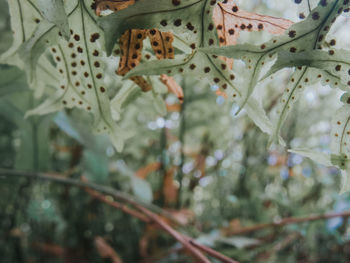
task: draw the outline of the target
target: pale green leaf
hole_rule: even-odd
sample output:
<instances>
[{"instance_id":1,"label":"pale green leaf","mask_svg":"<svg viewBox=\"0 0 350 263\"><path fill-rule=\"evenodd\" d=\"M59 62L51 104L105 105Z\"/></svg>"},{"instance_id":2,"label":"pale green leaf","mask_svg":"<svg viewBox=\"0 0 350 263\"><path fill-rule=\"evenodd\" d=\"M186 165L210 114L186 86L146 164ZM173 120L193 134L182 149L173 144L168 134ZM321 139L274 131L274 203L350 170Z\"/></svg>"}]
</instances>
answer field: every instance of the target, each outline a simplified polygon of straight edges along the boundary
<instances>
[{"instance_id":1,"label":"pale green leaf","mask_svg":"<svg viewBox=\"0 0 350 263\"><path fill-rule=\"evenodd\" d=\"M63 2L63 0L37 0L38 6L39 10L40 8L41 13L45 19L52 23L53 23L59 28L66 40L69 40L70 36L68 21Z\"/></svg>"},{"instance_id":2,"label":"pale green leaf","mask_svg":"<svg viewBox=\"0 0 350 263\"><path fill-rule=\"evenodd\" d=\"M293 153L294 153L308 158L318 163L328 167L334 166L334 165L331 161L331 157L329 154L305 148L298 148L294 149L291 149L287 151Z\"/></svg>"},{"instance_id":3,"label":"pale green leaf","mask_svg":"<svg viewBox=\"0 0 350 263\"><path fill-rule=\"evenodd\" d=\"M52 95L42 104L28 113L27 116L35 114L45 114L61 110L64 108L71 108L76 107L92 113L94 119L93 128L96 133L105 133L109 135L113 144L118 150L122 149L124 140L128 137L113 120L109 102L108 89L105 85L104 78L105 62L105 54L101 50L104 45L103 31L96 24L96 17L90 8L88 0L69 1L66 8L72 36L69 42L62 38L58 27L54 25L42 23L37 29L31 38L22 45L21 53L24 60L35 69L48 45L50 46L50 51L55 60L56 66L56 75L60 81L53 81L47 84L56 88L56 93ZM36 74L33 69L31 75Z\"/></svg>"}]
</instances>

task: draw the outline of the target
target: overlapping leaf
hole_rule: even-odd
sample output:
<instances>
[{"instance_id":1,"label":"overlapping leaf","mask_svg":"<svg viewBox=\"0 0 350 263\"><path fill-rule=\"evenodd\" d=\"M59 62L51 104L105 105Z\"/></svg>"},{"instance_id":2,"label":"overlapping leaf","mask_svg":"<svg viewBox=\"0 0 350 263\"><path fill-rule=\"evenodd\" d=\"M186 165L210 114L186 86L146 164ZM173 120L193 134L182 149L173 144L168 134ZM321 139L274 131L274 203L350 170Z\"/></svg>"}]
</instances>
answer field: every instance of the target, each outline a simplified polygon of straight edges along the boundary
<instances>
[{"instance_id":1,"label":"overlapping leaf","mask_svg":"<svg viewBox=\"0 0 350 263\"><path fill-rule=\"evenodd\" d=\"M271 60L276 52L285 51L294 54L304 51L318 49L325 43L325 37L331 26L344 9L349 7L349 1L332 0L334 1L320 1L318 7L313 10L305 21L295 24L288 29L284 36L272 38L270 41L259 46L245 45L240 45L218 48L220 47L202 49L207 53L242 59L246 62L247 69L245 78L250 80L246 82L245 88L247 91L247 98L249 97L260 78L262 70L269 60ZM314 71L307 71L301 74L298 72L291 78L291 82L287 88L285 98L281 99L280 113L275 126L272 139L276 140L281 126L293 103L299 95L296 93L301 91L303 86L308 85L313 82L310 80L314 78ZM317 74L317 79L323 83L330 81L329 72L323 74Z\"/></svg>"},{"instance_id":2,"label":"overlapping leaf","mask_svg":"<svg viewBox=\"0 0 350 263\"><path fill-rule=\"evenodd\" d=\"M243 104L243 94L233 83L235 77L224 62L216 56L212 56L204 53L197 50L198 47L212 46L218 43L218 39L212 19L213 10L217 1L201 0L179 1L161 0L163 1L150 1L140 0L133 5L115 14L102 18L101 24L106 33L106 49L109 54L113 46L116 41L125 30L136 28L156 28L162 31L169 31L179 37L193 49L191 54L180 55L173 60L168 59L160 61L151 61L140 65L128 73L126 77L145 75L157 75L166 74L171 76L179 73L192 75L198 79L206 79L211 85L216 85L223 89L227 90L228 97L239 104ZM270 132L272 127L267 117L257 102L251 100L247 106L249 115L263 131Z\"/></svg>"}]
</instances>

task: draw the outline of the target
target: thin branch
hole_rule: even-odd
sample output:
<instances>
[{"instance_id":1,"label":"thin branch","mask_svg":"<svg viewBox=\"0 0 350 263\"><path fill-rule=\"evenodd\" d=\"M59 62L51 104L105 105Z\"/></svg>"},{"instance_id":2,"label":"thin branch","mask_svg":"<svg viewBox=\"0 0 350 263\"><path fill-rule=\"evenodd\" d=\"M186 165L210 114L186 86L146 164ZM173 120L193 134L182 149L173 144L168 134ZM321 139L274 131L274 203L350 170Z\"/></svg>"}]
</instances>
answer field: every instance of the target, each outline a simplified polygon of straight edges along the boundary
<instances>
[{"instance_id":1,"label":"thin branch","mask_svg":"<svg viewBox=\"0 0 350 263\"><path fill-rule=\"evenodd\" d=\"M118 191L111 188L95 184L62 177L56 174L45 174L39 173L21 172L13 170L3 169L0 168L0 176L21 176L46 180L48 180L60 183L79 187L85 189L89 194L107 204L139 219L149 224L152 221L172 236L186 248L199 262L210 263L210 262L200 251L200 250L226 263L239 263L231 259L208 247L197 243L191 238L178 232L169 225L160 217L145 207L145 205L137 201L132 197L124 193ZM112 196L133 206L142 212L142 214L134 210L129 207L114 201L112 201L105 197L102 193Z\"/></svg>"},{"instance_id":2,"label":"thin branch","mask_svg":"<svg viewBox=\"0 0 350 263\"><path fill-rule=\"evenodd\" d=\"M142 221L146 223L151 223L151 220L145 216L141 213L137 211L136 211L129 207L125 205L115 201L110 200L104 195L94 190L87 188L86 187L85 191L94 198L95 198L101 201L130 215L137 218Z\"/></svg>"},{"instance_id":3,"label":"thin branch","mask_svg":"<svg viewBox=\"0 0 350 263\"><path fill-rule=\"evenodd\" d=\"M136 207L145 214L155 222L163 229L176 239L179 242L196 258L201 262L206 263L210 263L210 261L197 249L190 243L188 239L184 238L184 236L178 232L169 225L162 219L160 217L149 210L141 206Z\"/></svg>"},{"instance_id":4,"label":"thin branch","mask_svg":"<svg viewBox=\"0 0 350 263\"><path fill-rule=\"evenodd\" d=\"M266 223L264 224L259 224L248 227L243 228L236 230L231 231L226 235L233 235L244 234L257 231L263 229L271 227L279 227L290 224L298 224L300 223L327 219L339 217L349 217L350 215L350 211L342 211L344 212L330 213L318 215L313 215L305 217L299 218L291 217L283 219L277 222Z\"/></svg>"},{"instance_id":5,"label":"thin branch","mask_svg":"<svg viewBox=\"0 0 350 263\"><path fill-rule=\"evenodd\" d=\"M110 187L96 184L89 182L84 182L68 178L65 177L59 174L51 173L41 173L25 171L20 171L0 168L0 180L2 176L18 176L37 179L44 180L48 180L59 183L79 187L84 189L89 188L105 194L110 195L117 199L125 202L131 205L139 204L155 212L160 214L168 219L173 223L177 225L181 225L181 223L168 212L154 205L146 203L136 199L132 196L128 194L114 189Z\"/></svg>"},{"instance_id":6,"label":"thin branch","mask_svg":"<svg viewBox=\"0 0 350 263\"><path fill-rule=\"evenodd\" d=\"M144 216L143 214L139 214L136 216L135 213L139 213L138 212L129 208L127 209L121 209L126 206L124 206L115 201L111 201L106 198L101 194L95 191L90 189L86 189L90 195L115 208L120 209L124 212L130 215L137 217L137 218L146 223L150 223L154 221L149 218ZM238 263L237 261L233 260L222 254L214 250L209 247L207 247L196 242L191 238L183 234L179 234L192 245L215 258L216 258L226 263ZM152 211L147 210L150 212Z\"/></svg>"}]
</instances>

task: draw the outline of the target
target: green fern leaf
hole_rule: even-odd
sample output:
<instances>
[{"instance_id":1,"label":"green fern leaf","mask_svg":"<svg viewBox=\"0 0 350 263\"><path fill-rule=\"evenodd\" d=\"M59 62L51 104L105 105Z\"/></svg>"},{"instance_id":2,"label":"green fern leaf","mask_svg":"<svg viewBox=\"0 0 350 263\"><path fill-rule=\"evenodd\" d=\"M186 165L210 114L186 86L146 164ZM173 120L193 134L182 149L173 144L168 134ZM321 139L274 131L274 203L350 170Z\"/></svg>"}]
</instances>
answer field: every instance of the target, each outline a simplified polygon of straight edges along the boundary
<instances>
[{"instance_id":1,"label":"green fern leaf","mask_svg":"<svg viewBox=\"0 0 350 263\"><path fill-rule=\"evenodd\" d=\"M52 112L58 111L64 108L71 108L75 107L92 113L94 120L93 127L95 132L100 133L105 133L109 135L114 145L118 150L122 149L124 140L127 136L122 132L113 119L110 107L110 102L107 88L104 81L104 71L106 67L104 61L106 58L101 50L104 45L103 33L96 23L96 17L90 9L88 0L78 0L74 1L70 1L66 7L68 15L68 21L71 26L70 31L72 35L70 41L67 42L63 37L58 27L49 23L42 22L33 34L31 38L21 45L20 56L29 65L32 70L29 74L33 83L44 51L49 47L56 64L56 71L55 76L58 76L59 81L53 81L46 83L54 87L58 90L38 107L28 112L27 116L35 114L46 114Z\"/></svg>"}]
</instances>

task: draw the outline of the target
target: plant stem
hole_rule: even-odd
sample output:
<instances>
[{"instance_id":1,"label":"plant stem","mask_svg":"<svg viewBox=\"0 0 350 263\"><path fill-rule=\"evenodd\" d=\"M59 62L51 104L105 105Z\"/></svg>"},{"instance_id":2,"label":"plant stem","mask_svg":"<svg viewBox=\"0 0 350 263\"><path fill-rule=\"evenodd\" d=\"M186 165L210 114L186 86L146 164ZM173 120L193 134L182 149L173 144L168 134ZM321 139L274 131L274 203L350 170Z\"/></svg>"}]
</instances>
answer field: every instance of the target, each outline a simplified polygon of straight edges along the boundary
<instances>
[{"instance_id":1,"label":"plant stem","mask_svg":"<svg viewBox=\"0 0 350 263\"><path fill-rule=\"evenodd\" d=\"M49 174L29 172L22 172L14 170L4 169L0 169L0 176L20 176L51 181L68 185L76 186L84 189L91 195L109 205L121 210L126 213L136 217L141 220L147 223L154 222L161 228L172 236L179 242L200 262L205 263L211 263L202 253L202 251L226 263L239 263L236 261L231 259L208 247L197 243L191 238L178 232L168 224L158 215L154 213L144 206L145 204L140 203L130 196L126 194L105 186L95 184L84 181L80 181L68 178L55 174ZM141 212L142 214L124 205L114 201L108 200L102 193L110 195L133 206Z\"/></svg>"},{"instance_id":2,"label":"plant stem","mask_svg":"<svg viewBox=\"0 0 350 263\"><path fill-rule=\"evenodd\" d=\"M227 235L235 235L248 233L257 231L265 228L272 227L279 227L290 224L297 224L305 222L334 218L339 217L349 217L350 215L350 211L344 211L342 212L330 213L318 215L312 215L300 218L291 217L287 218L285 218L277 222L266 223L264 224L259 224L248 227L243 228L236 230L232 231Z\"/></svg>"}]
</instances>

